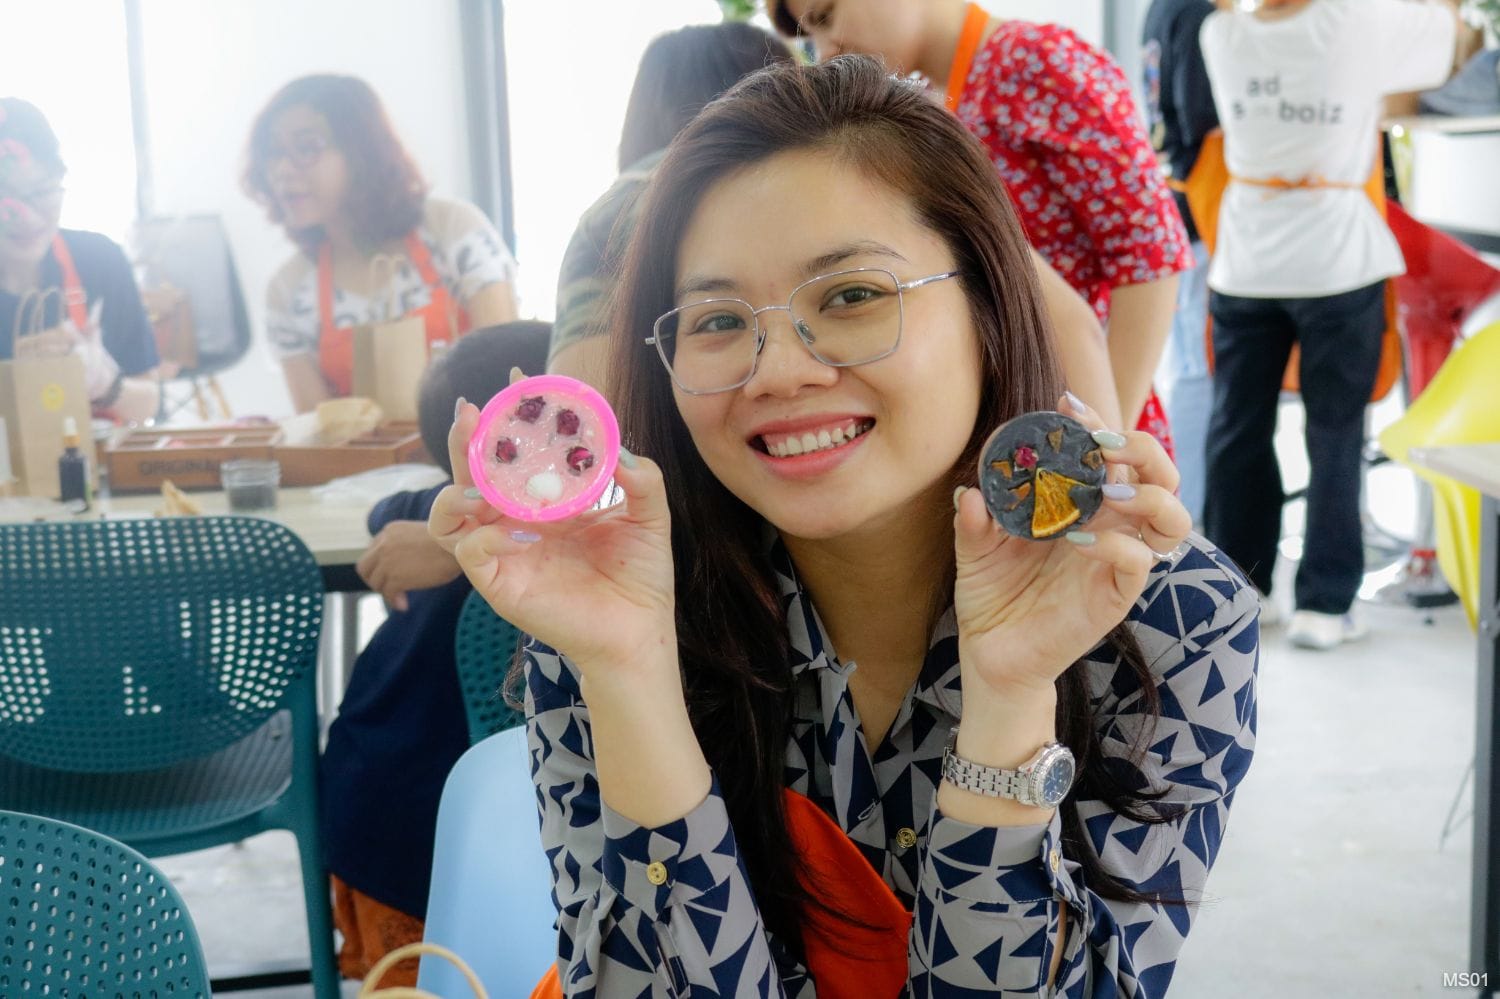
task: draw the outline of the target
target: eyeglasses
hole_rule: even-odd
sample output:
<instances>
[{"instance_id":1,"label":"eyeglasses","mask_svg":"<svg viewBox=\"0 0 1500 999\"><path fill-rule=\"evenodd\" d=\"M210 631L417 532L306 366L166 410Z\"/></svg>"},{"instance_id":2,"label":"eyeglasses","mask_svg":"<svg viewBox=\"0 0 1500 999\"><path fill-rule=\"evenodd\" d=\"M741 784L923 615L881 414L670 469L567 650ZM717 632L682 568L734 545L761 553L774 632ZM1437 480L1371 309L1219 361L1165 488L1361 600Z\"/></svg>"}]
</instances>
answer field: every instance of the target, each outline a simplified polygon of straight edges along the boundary
<instances>
[{"instance_id":1,"label":"eyeglasses","mask_svg":"<svg viewBox=\"0 0 1500 999\"><path fill-rule=\"evenodd\" d=\"M646 344L654 344L674 383L685 393L699 395L728 391L741 387L753 377L767 336L762 313L787 311L799 340L816 360L833 367L851 367L879 360L893 353L902 341L903 293L959 275L955 270L902 283L892 272L877 268L857 268L816 277L794 288L786 304L756 309L742 299L712 299L676 308L657 319Z\"/></svg>"},{"instance_id":2,"label":"eyeglasses","mask_svg":"<svg viewBox=\"0 0 1500 999\"><path fill-rule=\"evenodd\" d=\"M296 168L306 168L317 162L330 146L329 139L316 133L303 133L295 136L290 143L284 146L272 145L267 149L263 167L268 172L283 156Z\"/></svg>"}]
</instances>

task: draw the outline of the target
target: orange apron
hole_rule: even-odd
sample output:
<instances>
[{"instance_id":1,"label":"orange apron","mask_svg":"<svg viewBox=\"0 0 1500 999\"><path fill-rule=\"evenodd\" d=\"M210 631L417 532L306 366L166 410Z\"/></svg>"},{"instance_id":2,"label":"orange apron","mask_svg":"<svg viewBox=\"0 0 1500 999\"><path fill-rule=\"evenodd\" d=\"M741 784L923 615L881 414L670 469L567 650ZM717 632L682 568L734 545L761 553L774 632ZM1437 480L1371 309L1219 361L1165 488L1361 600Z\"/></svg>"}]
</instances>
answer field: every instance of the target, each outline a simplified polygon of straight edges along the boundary
<instances>
[{"instance_id":1,"label":"orange apron","mask_svg":"<svg viewBox=\"0 0 1500 999\"><path fill-rule=\"evenodd\" d=\"M1279 190L1342 188L1363 189L1384 220L1388 217L1382 157L1377 154L1370 179L1363 185L1329 181L1316 177L1294 180L1276 178L1260 180L1231 176L1226 160L1223 131L1216 128L1205 138L1194 166L1185 181L1171 180L1170 187L1184 194L1201 238L1211 255L1214 250L1221 203L1228 184L1232 181ZM1397 317L1397 293L1394 281L1385 283L1386 330L1383 336L1380 362L1370 400L1377 401L1385 396L1399 379L1402 368L1402 349ZM1283 379L1283 389L1293 392L1300 391L1300 348L1294 344ZM1210 316L1205 331L1207 355L1211 370L1213 365L1212 320Z\"/></svg>"},{"instance_id":2,"label":"orange apron","mask_svg":"<svg viewBox=\"0 0 1500 999\"><path fill-rule=\"evenodd\" d=\"M841 828L810 799L787 789L784 795L791 836L808 869L816 873L816 893L835 900L872 928L835 923L810 915L803 936L807 967L817 987L819 999L894 999L908 983L908 941L913 917ZM562 999L564 994L555 963L532 992L531 999Z\"/></svg>"},{"instance_id":3,"label":"orange apron","mask_svg":"<svg viewBox=\"0 0 1500 999\"><path fill-rule=\"evenodd\" d=\"M320 322L319 359L321 371L334 390L335 396L349 396L352 392L353 358L353 328L334 326L333 309L333 287L331 249L325 241L319 253L318 270ZM429 304L410 313L423 318L429 348L435 341L449 341L469 331L471 324L468 314L454 299L437 273L428 249L416 233L406 235L404 245L408 259L417 270L430 293Z\"/></svg>"},{"instance_id":4,"label":"orange apron","mask_svg":"<svg viewBox=\"0 0 1500 999\"><path fill-rule=\"evenodd\" d=\"M86 333L88 325L87 297L70 253L64 240L60 234L54 238L51 249L62 273L62 297L73 325L80 334Z\"/></svg>"}]
</instances>

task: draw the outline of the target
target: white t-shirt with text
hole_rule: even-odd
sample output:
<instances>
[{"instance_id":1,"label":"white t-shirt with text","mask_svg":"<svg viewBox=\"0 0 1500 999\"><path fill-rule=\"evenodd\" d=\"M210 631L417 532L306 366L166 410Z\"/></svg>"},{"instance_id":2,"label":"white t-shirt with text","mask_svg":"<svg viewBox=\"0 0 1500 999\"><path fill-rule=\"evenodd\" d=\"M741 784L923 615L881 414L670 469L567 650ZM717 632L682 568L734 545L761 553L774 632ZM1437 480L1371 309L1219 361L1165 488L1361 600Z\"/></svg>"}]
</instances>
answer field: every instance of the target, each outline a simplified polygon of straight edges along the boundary
<instances>
[{"instance_id":1,"label":"white t-shirt with text","mask_svg":"<svg viewBox=\"0 0 1500 999\"><path fill-rule=\"evenodd\" d=\"M1379 153L1379 120L1385 95L1435 87L1448 76L1454 49L1456 22L1449 6L1415 0L1314 0L1304 10L1280 20L1263 20L1246 13L1218 12L1205 21L1200 38L1225 139L1225 154L1231 177L1351 186L1279 189L1232 180L1221 205L1217 243L1207 282L1217 292L1243 297L1296 298L1338 295L1405 272L1404 261L1395 239L1363 189Z\"/></svg>"}]
</instances>

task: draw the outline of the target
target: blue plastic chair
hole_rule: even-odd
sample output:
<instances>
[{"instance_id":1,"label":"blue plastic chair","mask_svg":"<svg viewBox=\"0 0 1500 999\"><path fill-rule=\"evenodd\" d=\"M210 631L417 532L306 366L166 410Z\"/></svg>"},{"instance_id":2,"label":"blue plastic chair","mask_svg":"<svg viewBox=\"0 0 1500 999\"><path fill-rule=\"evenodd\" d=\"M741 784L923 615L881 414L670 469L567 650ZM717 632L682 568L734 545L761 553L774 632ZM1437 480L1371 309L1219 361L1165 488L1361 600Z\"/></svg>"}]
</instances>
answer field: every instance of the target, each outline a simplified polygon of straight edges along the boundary
<instances>
[{"instance_id":1,"label":"blue plastic chair","mask_svg":"<svg viewBox=\"0 0 1500 999\"><path fill-rule=\"evenodd\" d=\"M448 948L467 961L492 997L528 996L557 954L556 911L551 898L550 864L541 847L536 790L532 780L525 728L519 727L496 733L470 748L454 767L444 787L438 815L433 874L423 939ZM457 969L443 960L421 958L417 987L439 996L466 996L469 988Z\"/></svg>"},{"instance_id":2,"label":"blue plastic chair","mask_svg":"<svg viewBox=\"0 0 1500 999\"><path fill-rule=\"evenodd\" d=\"M524 714L510 707L504 695L503 687L521 637L516 627L497 615L480 594L471 591L463 605L455 635L455 657L472 745L495 733L524 723Z\"/></svg>"},{"instance_id":3,"label":"blue plastic chair","mask_svg":"<svg viewBox=\"0 0 1500 999\"><path fill-rule=\"evenodd\" d=\"M298 842L312 955L312 980L319 999L336 999L338 991L327 878L321 855L316 792L317 722L314 685L323 607L322 579L312 555L293 533L273 521L240 516L0 526L0 808L56 817L102 832L150 856L170 855L238 841L270 829L289 829Z\"/></svg>"},{"instance_id":4,"label":"blue plastic chair","mask_svg":"<svg viewBox=\"0 0 1500 999\"><path fill-rule=\"evenodd\" d=\"M179 893L142 854L102 834L63 821L0 810L0 907L8 916L0 928L0 996L77 996L208 997L208 977L196 930Z\"/></svg>"}]
</instances>

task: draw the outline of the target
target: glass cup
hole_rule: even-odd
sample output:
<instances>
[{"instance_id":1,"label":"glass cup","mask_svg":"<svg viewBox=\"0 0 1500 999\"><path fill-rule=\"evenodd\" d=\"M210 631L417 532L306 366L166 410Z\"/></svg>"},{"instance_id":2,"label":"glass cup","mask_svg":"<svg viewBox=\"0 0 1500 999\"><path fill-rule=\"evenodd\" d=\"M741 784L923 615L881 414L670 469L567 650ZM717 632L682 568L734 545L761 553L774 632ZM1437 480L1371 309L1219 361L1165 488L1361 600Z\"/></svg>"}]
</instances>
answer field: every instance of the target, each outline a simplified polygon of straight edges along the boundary
<instances>
[{"instance_id":1,"label":"glass cup","mask_svg":"<svg viewBox=\"0 0 1500 999\"><path fill-rule=\"evenodd\" d=\"M234 513L261 513L275 510L277 506L277 492L280 481L280 464L274 460L250 459L236 459L220 463L221 484L227 495L229 510Z\"/></svg>"}]
</instances>

